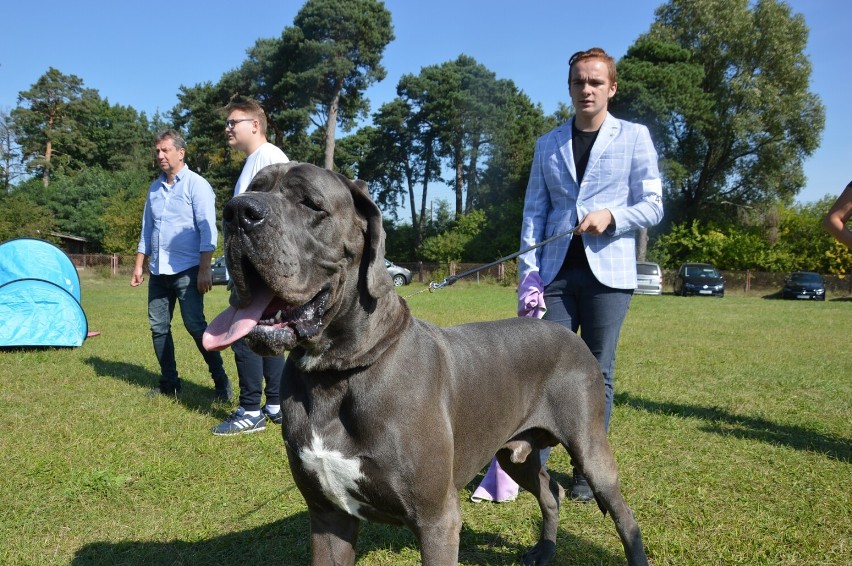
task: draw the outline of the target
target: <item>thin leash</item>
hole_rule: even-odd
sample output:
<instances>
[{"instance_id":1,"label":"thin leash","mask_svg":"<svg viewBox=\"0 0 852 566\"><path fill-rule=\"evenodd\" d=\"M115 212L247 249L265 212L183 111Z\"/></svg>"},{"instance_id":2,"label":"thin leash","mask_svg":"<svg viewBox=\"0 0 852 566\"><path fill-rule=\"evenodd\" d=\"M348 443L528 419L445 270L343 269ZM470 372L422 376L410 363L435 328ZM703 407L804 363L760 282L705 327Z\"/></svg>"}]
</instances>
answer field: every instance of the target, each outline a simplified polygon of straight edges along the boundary
<instances>
[{"instance_id":1,"label":"thin leash","mask_svg":"<svg viewBox=\"0 0 852 566\"><path fill-rule=\"evenodd\" d=\"M404 297L406 299L427 291L431 292L451 285L460 279L495 266L563 237L568 235L577 233L577 227L563 232L550 237L538 243L479 267L468 270L459 274L446 277L440 283L430 282L428 287Z\"/></svg>"}]
</instances>

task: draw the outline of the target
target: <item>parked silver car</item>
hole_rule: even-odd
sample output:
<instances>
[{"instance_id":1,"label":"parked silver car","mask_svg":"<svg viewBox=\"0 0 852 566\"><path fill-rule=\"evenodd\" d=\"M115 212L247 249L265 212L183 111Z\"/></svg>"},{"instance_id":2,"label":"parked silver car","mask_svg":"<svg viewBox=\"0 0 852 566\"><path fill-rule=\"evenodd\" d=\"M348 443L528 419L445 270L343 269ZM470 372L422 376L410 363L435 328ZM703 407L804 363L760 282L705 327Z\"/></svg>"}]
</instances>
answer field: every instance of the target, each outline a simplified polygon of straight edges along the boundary
<instances>
[{"instance_id":1,"label":"parked silver car","mask_svg":"<svg viewBox=\"0 0 852 566\"><path fill-rule=\"evenodd\" d=\"M226 285L229 281L229 274L226 265L224 256L214 259L213 263L211 267L212 271L212 281L213 285L221 284Z\"/></svg>"},{"instance_id":2,"label":"parked silver car","mask_svg":"<svg viewBox=\"0 0 852 566\"><path fill-rule=\"evenodd\" d=\"M385 259L385 264L387 269L393 280L394 285L398 287L409 284L412 279L411 271L405 268L398 266L387 259Z\"/></svg>"},{"instance_id":3,"label":"parked silver car","mask_svg":"<svg viewBox=\"0 0 852 566\"><path fill-rule=\"evenodd\" d=\"M662 295L663 283L662 270L658 264L651 262L637 262L636 266L637 272L637 287L634 294Z\"/></svg>"}]
</instances>

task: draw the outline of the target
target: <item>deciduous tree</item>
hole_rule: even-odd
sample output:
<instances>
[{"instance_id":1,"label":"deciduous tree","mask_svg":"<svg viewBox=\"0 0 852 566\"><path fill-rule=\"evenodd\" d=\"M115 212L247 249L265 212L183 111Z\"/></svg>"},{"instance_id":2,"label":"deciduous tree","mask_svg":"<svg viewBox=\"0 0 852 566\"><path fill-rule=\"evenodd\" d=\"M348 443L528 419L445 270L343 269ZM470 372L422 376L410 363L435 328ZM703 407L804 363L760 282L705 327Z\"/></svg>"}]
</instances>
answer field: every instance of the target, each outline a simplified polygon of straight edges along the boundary
<instances>
[{"instance_id":1,"label":"deciduous tree","mask_svg":"<svg viewBox=\"0 0 852 566\"><path fill-rule=\"evenodd\" d=\"M650 31L638 39L619 63L619 92L612 103L612 113L647 123L659 147L666 176L667 219L687 222L711 213L723 201L749 205L779 199L788 203L804 185L803 160L817 148L824 123L824 109L818 97L808 90L812 65L804 52L809 31L802 16L792 13L788 3L777 0L670 0L658 9Z\"/></svg>"},{"instance_id":2,"label":"deciduous tree","mask_svg":"<svg viewBox=\"0 0 852 566\"><path fill-rule=\"evenodd\" d=\"M16 191L10 194L0 194L0 242L11 239L23 237L29 237L43 239L51 239L50 232L56 230L56 221L50 208L37 204L26 191Z\"/></svg>"}]
</instances>

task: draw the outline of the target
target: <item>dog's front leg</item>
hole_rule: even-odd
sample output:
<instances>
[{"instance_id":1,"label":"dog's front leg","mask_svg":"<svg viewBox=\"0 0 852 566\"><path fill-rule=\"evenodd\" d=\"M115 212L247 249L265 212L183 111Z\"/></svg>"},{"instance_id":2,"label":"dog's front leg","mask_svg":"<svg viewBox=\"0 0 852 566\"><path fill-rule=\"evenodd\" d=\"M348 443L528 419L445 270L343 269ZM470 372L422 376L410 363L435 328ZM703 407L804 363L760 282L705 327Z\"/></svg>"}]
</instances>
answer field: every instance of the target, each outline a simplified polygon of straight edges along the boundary
<instances>
[{"instance_id":1,"label":"dog's front leg","mask_svg":"<svg viewBox=\"0 0 852 566\"><path fill-rule=\"evenodd\" d=\"M311 526L312 566L352 566L355 562L355 551L360 525L360 521L356 518L345 513L334 511L322 512L310 511Z\"/></svg>"},{"instance_id":2,"label":"dog's front leg","mask_svg":"<svg viewBox=\"0 0 852 566\"><path fill-rule=\"evenodd\" d=\"M461 521L460 504L457 493L453 487L451 492L447 494L443 504L438 501L429 502L430 509L422 509L418 516L418 521L416 525L410 525L416 536L420 545L422 566L444 566L458 564L458 555L460 539Z\"/></svg>"}]
</instances>

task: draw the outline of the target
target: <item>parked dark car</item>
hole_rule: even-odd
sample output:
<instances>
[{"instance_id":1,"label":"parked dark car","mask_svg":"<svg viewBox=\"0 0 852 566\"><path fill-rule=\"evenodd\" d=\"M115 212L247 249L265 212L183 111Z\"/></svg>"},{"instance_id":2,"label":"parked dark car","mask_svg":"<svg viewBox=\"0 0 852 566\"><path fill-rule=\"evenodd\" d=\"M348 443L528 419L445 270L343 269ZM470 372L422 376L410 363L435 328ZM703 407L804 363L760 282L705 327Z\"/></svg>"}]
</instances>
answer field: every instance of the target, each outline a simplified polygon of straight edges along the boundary
<instances>
[{"instance_id":1,"label":"parked dark car","mask_svg":"<svg viewBox=\"0 0 852 566\"><path fill-rule=\"evenodd\" d=\"M398 266L387 259L385 259L385 264L387 269L393 280L394 285L398 287L400 286L407 285L411 282L412 278L411 270Z\"/></svg>"},{"instance_id":2,"label":"parked dark car","mask_svg":"<svg viewBox=\"0 0 852 566\"><path fill-rule=\"evenodd\" d=\"M724 280L720 272L712 264L698 263L684 263L679 269L674 282L674 293L681 296L702 295L720 297L724 297Z\"/></svg>"},{"instance_id":3,"label":"parked dark car","mask_svg":"<svg viewBox=\"0 0 852 566\"><path fill-rule=\"evenodd\" d=\"M212 281L213 285L226 284L229 282L229 274L225 262L224 256L214 259L211 267L212 271Z\"/></svg>"},{"instance_id":4,"label":"parked dark car","mask_svg":"<svg viewBox=\"0 0 852 566\"><path fill-rule=\"evenodd\" d=\"M785 281L782 291L782 299L809 300L813 300L824 301L826 294L825 283L820 274L813 272L792 272Z\"/></svg>"},{"instance_id":5,"label":"parked dark car","mask_svg":"<svg viewBox=\"0 0 852 566\"><path fill-rule=\"evenodd\" d=\"M662 270L658 264L650 262L637 262L636 266L637 272L637 287L634 294L643 294L658 295L662 294L663 287L662 282Z\"/></svg>"}]
</instances>

